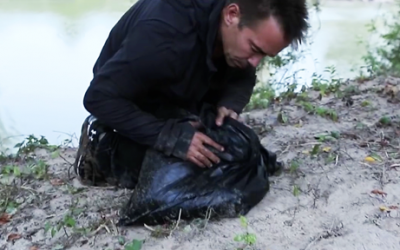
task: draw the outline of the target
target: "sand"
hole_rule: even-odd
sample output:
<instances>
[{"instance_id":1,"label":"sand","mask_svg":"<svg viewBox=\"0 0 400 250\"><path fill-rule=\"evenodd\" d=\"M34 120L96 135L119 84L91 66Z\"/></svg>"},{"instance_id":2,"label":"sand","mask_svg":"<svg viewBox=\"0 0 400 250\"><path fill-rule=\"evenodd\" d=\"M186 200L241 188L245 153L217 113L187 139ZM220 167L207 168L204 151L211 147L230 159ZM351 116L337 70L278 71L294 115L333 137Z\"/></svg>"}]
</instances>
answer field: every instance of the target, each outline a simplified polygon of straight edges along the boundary
<instances>
[{"instance_id":1,"label":"sand","mask_svg":"<svg viewBox=\"0 0 400 250\"><path fill-rule=\"evenodd\" d=\"M282 175L271 177L271 189L264 199L246 215L249 225L248 231L256 236L256 243L245 249L280 250L400 250L400 166L400 116L397 89L400 85L400 79L388 78L360 82L349 81L342 89L347 96L319 95L317 91L308 92L312 104L334 110L337 115L337 120L314 113L308 113L293 100L289 102L280 102L267 109L250 112L243 117L259 133L266 148L275 152L286 167ZM47 174L40 180L40 167L32 174L21 178L12 173L5 174L6 163L2 165L1 201L7 200L7 212L0 217L0 249L30 250L45 249L113 249L136 249L127 245L135 239L144 241L142 248L155 250L164 249L179 250L236 249L245 245L234 241L235 236L246 232L238 218L206 223L201 226L180 224L166 235L153 237L150 229L143 227L116 228L117 210L127 199L132 191L115 189L111 187L90 187L81 185L74 175L69 176L68 172L77 149L65 148L52 153L43 149L36 150L34 154L36 160L48 165ZM51 237L51 228L58 223L65 225ZM72 231L68 225L75 224L80 230ZM14 163L24 170L24 162ZM50 228L46 234L44 228Z\"/></svg>"}]
</instances>

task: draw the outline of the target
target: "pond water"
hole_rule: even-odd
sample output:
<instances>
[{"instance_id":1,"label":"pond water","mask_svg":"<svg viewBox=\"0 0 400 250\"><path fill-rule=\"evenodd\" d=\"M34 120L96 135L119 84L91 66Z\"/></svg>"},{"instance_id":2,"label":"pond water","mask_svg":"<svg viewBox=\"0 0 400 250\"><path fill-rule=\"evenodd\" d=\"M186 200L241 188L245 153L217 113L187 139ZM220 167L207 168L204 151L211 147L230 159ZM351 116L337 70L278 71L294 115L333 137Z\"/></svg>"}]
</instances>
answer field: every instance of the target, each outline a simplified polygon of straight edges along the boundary
<instances>
[{"instance_id":1,"label":"pond water","mask_svg":"<svg viewBox=\"0 0 400 250\"><path fill-rule=\"evenodd\" d=\"M3 149L12 146L30 134L45 136L51 143L58 144L74 135L76 147L82 121L87 115L82 104L82 98L92 76L92 67L111 28L119 18L135 2L124 0L80 0L68 1L34 0L1 0L0 5L0 137ZM352 77L351 67L356 63L360 63L360 58L365 49L357 43L358 39L368 39L366 24L391 9L390 5L358 2L326 2L321 7L322 11L317 15L312 15L311 23L314 30L320 25L320 29L316 35L308 57L299 65L306 68L306 75L334 64L341 77Z\"/></svg>"}]
</instances>

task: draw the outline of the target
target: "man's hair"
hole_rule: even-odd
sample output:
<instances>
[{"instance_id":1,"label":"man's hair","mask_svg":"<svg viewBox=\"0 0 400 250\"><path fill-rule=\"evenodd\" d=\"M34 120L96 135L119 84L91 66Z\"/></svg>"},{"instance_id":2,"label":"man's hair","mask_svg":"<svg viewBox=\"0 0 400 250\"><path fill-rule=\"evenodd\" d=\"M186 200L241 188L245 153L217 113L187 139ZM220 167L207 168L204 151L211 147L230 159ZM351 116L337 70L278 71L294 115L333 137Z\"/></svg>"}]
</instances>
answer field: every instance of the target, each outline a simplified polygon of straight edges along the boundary
<instances>
[{"instance_id":1,"label":"man's hair","mask_svg":"<svg viewBox=\"0 0 400 250\"><path fill-rule=\"evenodd\" d=\"M306 32L308 28L308 12L305 0L227 0L227 4L235 3L240 7L241 19L239 27L245 26L250 27L255 24L260 20L268 18L272 16L276 18L282 29L286 40L293 44L301 44Z\"/></svg>"}]
</instances>

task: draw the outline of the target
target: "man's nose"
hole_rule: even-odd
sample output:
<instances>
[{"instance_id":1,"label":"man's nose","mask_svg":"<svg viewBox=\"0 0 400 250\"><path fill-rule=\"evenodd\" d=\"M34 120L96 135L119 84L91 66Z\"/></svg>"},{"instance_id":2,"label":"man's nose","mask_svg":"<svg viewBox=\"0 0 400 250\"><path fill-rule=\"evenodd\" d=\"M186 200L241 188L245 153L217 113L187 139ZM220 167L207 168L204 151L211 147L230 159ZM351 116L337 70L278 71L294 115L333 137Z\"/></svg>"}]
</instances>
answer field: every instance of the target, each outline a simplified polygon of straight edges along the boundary
<instances>
[{"instance_id":1,"label":"man's nose","mask_svg":"<svg viewBox=\"0 0 400 250\"><path fill-rule=\"evenodd\" d=\"M256 55L253 56L248 59L248 61L253 67L257 67L261 60L262 60L262 56Z\"/></svg>"}]
</instances>

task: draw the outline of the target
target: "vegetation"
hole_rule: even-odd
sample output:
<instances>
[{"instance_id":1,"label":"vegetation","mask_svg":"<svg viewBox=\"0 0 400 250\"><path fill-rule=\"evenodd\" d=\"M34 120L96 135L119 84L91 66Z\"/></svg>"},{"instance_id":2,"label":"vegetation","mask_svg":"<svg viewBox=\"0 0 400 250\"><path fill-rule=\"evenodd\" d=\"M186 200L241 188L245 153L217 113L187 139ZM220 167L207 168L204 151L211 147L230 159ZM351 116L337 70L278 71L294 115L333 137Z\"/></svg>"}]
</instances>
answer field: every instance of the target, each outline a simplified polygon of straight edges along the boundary
<instances>
[{"instance_id":1,"label":"vegetation","mask_svg":"<svg viewBox=\"0 0 400 250\"><path fill-rule=\"evenodd\" d=\"M373 46L367 43L368 52L363 58L365 62L367 71L370 77L383 76L393 76L400 77L400 21L399 17L400 13L400 7L399 7L396 13L387 16L384 20L383 30L384 30L383 34L379 33L378 29L374 23L369 24L369 29L373 36L378 38L379 46ZM400 6L400 0L398 1L398 5Z\"/></svg>"},{"instance_id":2,"label":"vegetation","mask_svg":"<svg viewBox=\"0 0 400 250\"><path fill-rule=\"evenodd\" d=\"M334 66L326 67L325 73L329 73L328 76L314 73L311 82L304 83L300 83L296 77L297 71L291 75L285 75L289 67L300 60L304 55L306 51L297 51L292 48L288 48L275 58L266 58L260 65L258 69L258 75L264 70L269 71L269 78L263 82L259 80L253 94L250 102L245 109L247 111L254 109L266 108L273 103L276 98L284 96L288 96L288 92L292 95L296 92L300 92L304 93L309 88L316 90L321 89L321 94L324 95L328 92L335 93L338 88L344 80L336 77ZM398 12L387 16L384 20L383 26L378 30L373 20L368 26L372 38L377 38L378 43L366 43L367 53L362 58L366 66L360 67L358 80L362 81L373 78L383 76L400 76L400 20L398 17L400 14L400 1L398 1ZM310 11L320 12L319 1L315 0ZM283 75L283 77L276 79L276 75ZM309 41L312 41L312 35L309 35ZM382 33L378 31L386 30ZM304 87L299 88L300 84Z\"/></svg>"},{"instance_id":3,"label":"vegetation","mask_svg":"<svg viewBox=\"0 0 400 250\"><path fill-rule=\"evenodd\" d=\"M324 75L315 73L309 83L301 88L295 73L291 75L285 75L286 69L303 57L305 51L297 51L289 49L275 58L266 58L260 66L259 71L266 69L269 73L268 81L258 83L251 100L246 110L258 109L267 107L274 103L279 103L290 101L302 109L308 114L313 114L322 119L327 119L336 122L340 119L338 112L334 109L319 104L307 94L310 89L318 93L317 100L329 95L344 99L361 91L353 86L345 87L344 80L338 77L334 67L327 67ZM46 150L53 158L62 157L60 153L63 147L69 144L71 140L66 140L64 144L58 146L50 145L45 137L37 137L30 135L21 142L15 145L17 151L15 155L0 154L0 225L5 225L11 221L13 215L17 213L27 197L34 199L39 203L50 197L39 197L37 191L27 185L35 181L48 182L53 186L59 188L64 187L66 192L72 195L83 191L68 184L68 180L49 174L48 169L50 164L36 155L37 149ZM388 17L384 24L384 33L380 34L374 25L370 25L370 32L379 38L380 45L374 47L368 44L368 52L363 58L366 65L360 72L359 81L382 76L400 76L400 11L400 7L396 15ZM99 221L86 225L80 225L78 218L86 207L81 206L79 199L71 199L71 205L56 219L43 221L42 229L47 237L60 239L61 235L67 239L65 244L58 243L53 249L62 249L73 242L77 236L92 237L101 230L111 231L114 226L111 219L103 218ZM291 176L297 177L302 175L301 165L306 158L322 160L325 165L332 164L337 165L343 153L339 147L339 140L343 135L337 131L328 131L327 133L315 136L315 143L304 152L304 159L299 156L290 162L288 171ZM180 230L185 233L204 230L209 222L205 219L188 223L177 221L174 225L167 227L146 227L154 237L167 237ZM256 243L256 234L249 232L249 224L245 217L238 218L246 232L237 233L233 239L236 249L251 249ZM127 250L140 250L145 241L134 239L127 240L115 230L119 243ZM290 192L297 198L307 191L293 181ZM379 126L389 126L397 122L392 117L384 116L377 121ZM383 161L383 157L373 152L364 161L370 164ZM280 112L277 120L283 125L293 123L286 113ZM374 108L370 100L362 100L359 105L367 111ZM19 233L9 234L7 240L16 240L22 237ZM318 1L312 6L315 11L319 10ZM378 146L387 146L387 142L382 140ZM360 122L358 130L365 126ZM302 126L297 120L295 126ZM393 163L392 168L399 167ZM66 160L67 166L72 164ZM314 193L316 197L321 195Z\"/></svg>"}]
</instances>

